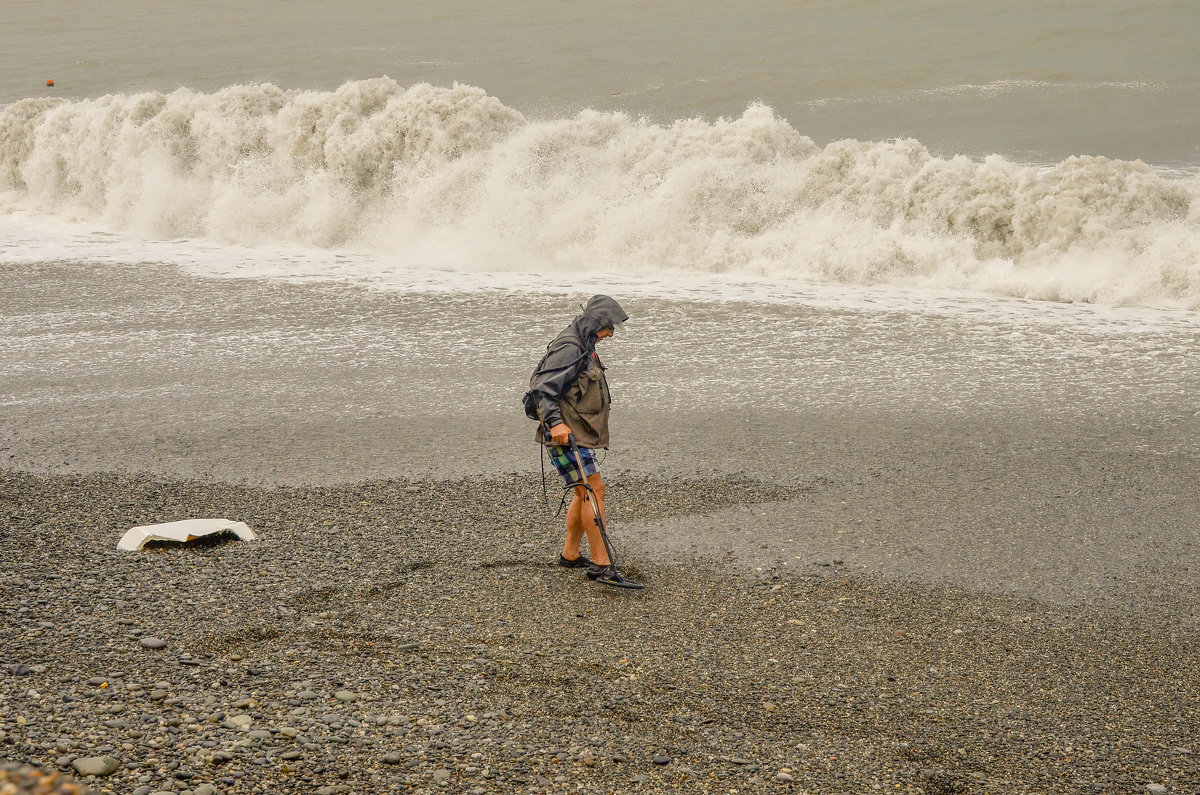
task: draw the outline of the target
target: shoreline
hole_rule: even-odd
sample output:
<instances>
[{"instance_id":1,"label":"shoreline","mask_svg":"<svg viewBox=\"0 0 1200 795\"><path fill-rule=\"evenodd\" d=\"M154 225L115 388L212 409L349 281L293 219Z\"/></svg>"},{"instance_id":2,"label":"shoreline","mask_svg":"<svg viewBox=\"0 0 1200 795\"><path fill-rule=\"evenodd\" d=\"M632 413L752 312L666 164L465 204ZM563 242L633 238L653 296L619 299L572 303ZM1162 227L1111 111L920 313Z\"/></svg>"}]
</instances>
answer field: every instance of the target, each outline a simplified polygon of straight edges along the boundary
<instances>
[{"instance_id":1,"label":"shoreline","mask_svg":"<svg viewBox=\"0 0 1200 795\"><path fill-rule=\"evenodd\" d=\"M1149 781L1181 793L1200 777L1199 749L1188 746L1200 730L1200 651L1194 626L1138 611L1052 605L1027 598L882 580L828 567L819 573L753 572L732 562L683 555L664 561L644 556L632 533L625 537L624 566L649 584L641 597L608 591L550 563L559 542L558 521L542 513L539 485L522 475L478 481L379 481L339 486L274 488L111 474L46 476L0 470L0 510L7 518L2 539L5 665L27 665L28 673L0 672L0 756L65 768L75 756L112 755L120 771L85 782L98 792L193 791L209 783L217 792L578 791L726 792L735 789L825 792L1141 792ZM629 481L611 520L621 528L661 516L703 517L722 504L768 508L794 491L749 479ZM220 515L249 522L261 539L121 553L114 546L124 528L191 515ZM149 636L167 641L164 649L142 648Z\"/></svg>"}]
</instances>

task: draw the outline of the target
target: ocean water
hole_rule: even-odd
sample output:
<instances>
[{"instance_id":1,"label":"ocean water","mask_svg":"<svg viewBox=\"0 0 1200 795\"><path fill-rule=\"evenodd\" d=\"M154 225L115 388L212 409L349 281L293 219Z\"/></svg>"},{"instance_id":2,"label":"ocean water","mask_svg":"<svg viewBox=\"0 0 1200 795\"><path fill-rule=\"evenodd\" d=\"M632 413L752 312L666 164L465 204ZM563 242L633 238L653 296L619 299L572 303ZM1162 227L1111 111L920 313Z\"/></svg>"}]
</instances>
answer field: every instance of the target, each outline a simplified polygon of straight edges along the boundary
<instances>
[{"instance_id":1,"label":"ocean water","mask_svg":"<svg viewBox=\"0 0 1200 795\"><path fill-rule=\"evenodd\" d=\"M878 288L1192 310L1200 306L1200 39L1200 6L1189 2L971 5L925 2L690 4L686 14L642 4L298 2L167 4L125 0L95 8L84 2L8 2L0 44L0 258L17 262L59 257L175 263L215 275L344 279L396 290L440 280L449 289L570 283L584 272L602 280L723 292L728 282L755 281L770 295L815 287ZM197 246L213 254L198 265Z\"/></svg>"},{"instance_id":2,"label":"ocean water","mask_svg":"<svg viewBox=\"0 0 1200 795\"><path fill-rule=\"evenodd\" d=\"M605 291L628 300L726 302L739 307L714 334L732 340L726 359L762 342L749 327L779 323L779 307L861 316L863 346L929 316L957 317L988 333L955 335L975 357L1004 359L990 341L1049 324L1121 341L1113 349L1155 348L1171 362L1162 372L1186 386L1200 300L1200 28L1200 6L1189 2L966 5L940 2L698 2L685 14L637 3L521 2L505 4L277 1L196 5L124 0L103 5L8 2L0 42L0 262L14 281L40 262L83 263L101 286L113 268L141 267L149 284L177 270L205 278L335 282L403 296L513 292L548 296L549 314L563 313L561 297ZM1058 353L1046 347L1043 367L1053 368Z\"/></svg>"}]
</instances>

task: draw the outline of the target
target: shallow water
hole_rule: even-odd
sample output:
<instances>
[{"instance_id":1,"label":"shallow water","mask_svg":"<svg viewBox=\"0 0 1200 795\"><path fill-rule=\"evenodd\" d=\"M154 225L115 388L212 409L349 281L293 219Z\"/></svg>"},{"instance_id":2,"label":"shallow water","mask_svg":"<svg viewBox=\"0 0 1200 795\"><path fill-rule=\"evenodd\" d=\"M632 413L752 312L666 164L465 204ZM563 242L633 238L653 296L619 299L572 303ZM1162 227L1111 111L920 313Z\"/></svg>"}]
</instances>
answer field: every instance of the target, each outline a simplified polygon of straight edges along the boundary
<instances>
[{"instance_id":1,"label":"shallow water","mask_svg":"<svg viewBox=\"0 0 1200 795\"><path fill-rule=\"evenodd\" d=\"M515 291L423 293L381 291L352 286L298 285L258 280L211 280L156 266L110 267L101 283L93 278L94 265L51 263L4 267L9 310L0 321L6 344L0 363L8 427L29 445L27 465L38 465L37 438L45 434L65 457L72 436L89 446L92 434L112 437L114 462L135 465L116 450L171 447L166 438L224 439L244 426L248 444L300 444L304 455L227 462L228 474L276 479L345 479L403 471L469 475L480 466L469 457L447 460L442 451L462 432L464 449L479 443L490 451L487 468L513 471L537 462L521 442L528 430L518 402L543 346L571 317L588 294L544 294ZM764 429L754 428L754 443L729 445L741 420L780 415L790 426L778 432L797 442L811 423L861 421L884 441L889 416L901 425L936 426L955 444L959 424L1008 426L1090 445L1110 433L1121 447L1192 456L1197 452L1195 393L1200 385L1200 328L1191 314L1048 306L1032 302L970 304L929 302L924 310L863 303L853 308L799 297L787 302L690 300L632 293L619 298L632 317L616 338L601 345L614 393L614 424L632 428L613 455L624 466L654 468L661 453L641 440L655 422L680 450L670 466L688 470L776 472L790 450L754 451ZM362 427L397 425L386 433L398 442L392 452L339 450L340 464L333 467L315 441L296 438L279 424L342 427L350 444L379 445ZM725 417L704 437L691 424L701 416ZM400 443L413 428L420 443Z\"/></svg>"}]
</instances>

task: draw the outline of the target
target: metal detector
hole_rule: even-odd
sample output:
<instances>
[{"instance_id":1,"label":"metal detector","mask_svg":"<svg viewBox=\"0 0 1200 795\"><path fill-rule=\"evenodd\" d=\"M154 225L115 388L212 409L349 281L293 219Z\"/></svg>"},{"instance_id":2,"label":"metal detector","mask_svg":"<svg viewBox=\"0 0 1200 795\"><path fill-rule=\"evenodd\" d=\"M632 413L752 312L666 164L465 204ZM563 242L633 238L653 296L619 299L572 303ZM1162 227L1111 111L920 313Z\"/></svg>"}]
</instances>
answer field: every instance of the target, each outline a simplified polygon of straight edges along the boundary
<instances>
[{"instance_id":1,"label":"metal detector","mask_svg":"<svg viewBox=\"0 0 1200 795\"><path fill-rule=\"evenodd\" d=\"M607 534L598 499L585 474L581 456L574 435L570 434L568 439L580 477L580 481L563 488L573 488L580 485L585 489L593 514L593 518L598 529L610 561L607 567L598 570L590 569L587 574L588 578L601 584L632 590L641 590L645 588L644 584L626 578L617 568L615 554Z\"/></svg>"}]
</instances>

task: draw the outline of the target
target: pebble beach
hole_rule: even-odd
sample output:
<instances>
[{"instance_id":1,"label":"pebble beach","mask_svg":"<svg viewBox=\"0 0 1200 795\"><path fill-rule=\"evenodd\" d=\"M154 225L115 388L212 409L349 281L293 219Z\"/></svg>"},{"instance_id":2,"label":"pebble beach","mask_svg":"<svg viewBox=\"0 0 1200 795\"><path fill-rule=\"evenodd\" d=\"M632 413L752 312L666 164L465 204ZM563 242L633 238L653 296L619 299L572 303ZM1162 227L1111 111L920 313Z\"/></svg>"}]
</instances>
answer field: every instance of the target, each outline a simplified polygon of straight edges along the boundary
<instances>
[{"instance_id":1,"label":"pebble beach","mask_svg":"<svg viewBox=\"0 0 1200 795\"><path fill-rule=\"evenodd\" d=\"M839 561L816 562L803 571L767 567L757 572L717 559L650 560L635 546L626 549L626 570L649 584L641 595L609 590L552 564L561 532L535 479L524 474L462 481L384 480L334 486L254 486L120 474L46 475L7 470L0 474L3 669L0 673L0 756L10 765L32 765L100 793L628 792L995 793L1100 792L1191 792L1200 775L1195 738L1200 727L1200 654L1192 624L1098 607L1057 607L1031 599L852 576ZM627 477L610 485L611 524L807 498L812 484L772 485L743 478L698 480ZM254 543L225 538L121 552L115 542L132 525L214 513L248 522L260 536Z\"/></svg>"},{"instance_id":2,"label":"pebble beach","mask_svg":"<svg viewBox=\"0 0 1200 795\"><path fill-rule=\"evenodd\" d=\"M1200 795L1200 59L1200 4L1061 1L1047 4L727 2L692 0L685 15L664 4L523 1L472 5L377 0L186 3L6 2L0 58L0 795L693 795ZM558 480L536 444L521 398L547 345L596 294L614 297L630 318L599 344L611 397L611 448L599 455L615 561L645 591L616 590L557 563L564 535ZM252 531L121 550L129 529L184 520L242 522Z\"/></svg>"}]
</instances>

